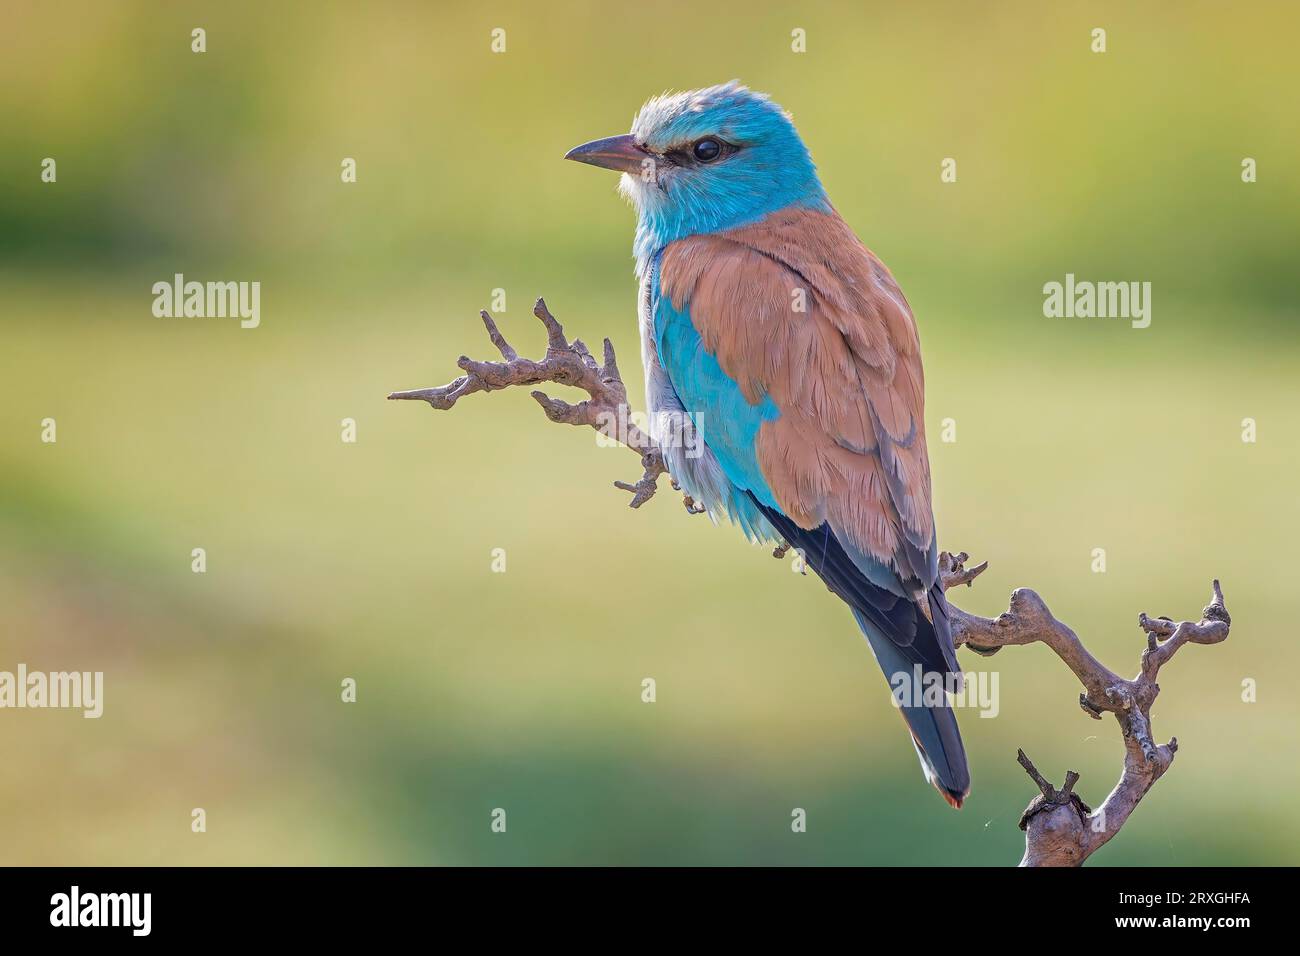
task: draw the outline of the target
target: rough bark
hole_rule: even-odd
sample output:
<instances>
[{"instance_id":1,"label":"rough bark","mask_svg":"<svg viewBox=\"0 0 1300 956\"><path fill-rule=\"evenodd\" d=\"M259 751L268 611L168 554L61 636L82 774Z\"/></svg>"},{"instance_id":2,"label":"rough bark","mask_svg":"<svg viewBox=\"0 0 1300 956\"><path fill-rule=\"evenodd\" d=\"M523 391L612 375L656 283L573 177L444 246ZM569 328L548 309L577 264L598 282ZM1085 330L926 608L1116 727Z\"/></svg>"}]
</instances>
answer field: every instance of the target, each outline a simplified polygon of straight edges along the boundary
<instances>
[{"instance_id":1,"label":"rough bark","mask_svg":"<svg viewBox=\"0 0 1300 956\"><path fill-rule=\"evenodd\" d=\"M1144 796L1171 766L1179 746L1176 738L1157 744L1151 728L1151 708L1161 689L1156 680L1161 668L1186 644L1215 644L1227 639L1231 622L1218 580L1213 581L1211 600L1197 621L1139 616L1138 625L1147 637L1137 676L1126 680L1098 662L1071 628L1056 619L1038 593L1023 587L1012 592L1008 610L993 620L969 614L950 602L954 642L986 657L1006 646L1045 643L1082 683L1079 705L1087 716L1100 721L1107 712L1116 718L1126 751L1119 780L1100 806L1094 811L1073 791L1080 775L1070 770L1059 790L1043 777L1021 749L1016 757L1039 790L1019 820L1027 842L1021 866L1077 866L1110 840L1125 823ZM541 298L533 310L547 332L548 348L540 361L519 357L486 311L480 313L491 341L501 355L501 361L476 361L462 355L457 363L464 374L446 385L390 393L388 399L426 401L433 409L448 410L463 396L478 392L549 383L576 387L588 393L589 398L574 405L534 389L531 394L551 421L590 427L634 450L641 456L642 476L633 483L616 481L614 486L632 494L630 506L637 509L655 494L660 476L668 474L663 457L648 434L630 421L626 391L609 338L605 338L601 364L580 340L569 341ZM968 554L940 555L940 573L945 590L972 583L988 566L986 562L967 569ZM702 510L686 495L685 507L694 514ZM772 553L782 559L789 546L780 544Z\"/></svg>"}]
</instances>

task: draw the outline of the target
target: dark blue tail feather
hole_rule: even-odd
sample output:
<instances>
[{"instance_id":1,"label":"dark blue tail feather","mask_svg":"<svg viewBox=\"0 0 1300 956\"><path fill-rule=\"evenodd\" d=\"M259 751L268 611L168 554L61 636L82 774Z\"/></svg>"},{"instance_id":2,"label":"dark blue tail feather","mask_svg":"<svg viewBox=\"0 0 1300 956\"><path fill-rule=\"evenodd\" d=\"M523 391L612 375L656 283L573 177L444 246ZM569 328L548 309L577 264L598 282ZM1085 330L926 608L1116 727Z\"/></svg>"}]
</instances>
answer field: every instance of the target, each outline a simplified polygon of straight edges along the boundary
<instances>
[{"instance_id":1,"label":"dark blue tail feather","mask_svg":"<svg viewBox=\"0 0 1300 956\"><path fill-rule=\"evenodd\" d=\"M912 682L915 666L920 665L922 674L948 678L959 672L950 633L947 604L938 583L927 588L920 582L900 582L899 590L924 595L927 607L924 611L916 601L872 582L849 554L826 523L812 530L801 529L781 512L754 501L779 534L802 555L808 566L850 607L890 685L897 686L898 674ZM900 709L909 729L926 777L952 806L959 807L970 789L969 771L955 716L945 697L941 704L927 704L904 698Z\"/></svg>"}]
</instances>

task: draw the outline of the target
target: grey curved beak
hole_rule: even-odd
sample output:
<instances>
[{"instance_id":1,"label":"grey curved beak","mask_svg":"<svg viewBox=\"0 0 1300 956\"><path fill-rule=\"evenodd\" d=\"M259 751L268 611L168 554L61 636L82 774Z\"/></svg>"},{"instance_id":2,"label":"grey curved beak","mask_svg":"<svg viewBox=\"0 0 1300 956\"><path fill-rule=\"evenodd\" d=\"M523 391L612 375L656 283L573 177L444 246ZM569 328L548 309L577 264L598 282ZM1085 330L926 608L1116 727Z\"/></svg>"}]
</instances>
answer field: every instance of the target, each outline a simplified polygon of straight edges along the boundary
<instances>
[{"instance_id":1,"label":"grey curved beak","mask_svg":"<svg viewBox=\"0 0 1300 956\"><path fill-rule=\"evenodd\" d=\"M650 154L635 143L634 138L630 133L592 141L571 149L563 158L591 165L623 172L638 172Z\"/></svg>"}]
</instances>

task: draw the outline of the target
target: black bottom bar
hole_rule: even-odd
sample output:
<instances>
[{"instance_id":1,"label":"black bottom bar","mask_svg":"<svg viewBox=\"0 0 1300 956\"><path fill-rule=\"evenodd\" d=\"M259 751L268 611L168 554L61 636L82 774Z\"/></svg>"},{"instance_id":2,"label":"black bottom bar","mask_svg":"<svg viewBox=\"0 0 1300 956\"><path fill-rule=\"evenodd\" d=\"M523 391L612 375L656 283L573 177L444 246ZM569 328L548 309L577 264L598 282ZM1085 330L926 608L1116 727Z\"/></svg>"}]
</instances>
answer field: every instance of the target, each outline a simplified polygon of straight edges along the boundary
<instances>
[{"instance_id":1,"label":"black bottom bar","mask_svg":"<svg viewBox=\"0 0 1300 956\"><path fill-rule=\"evenodd\" d=\"M679 933L772 941L775 935L809 943L830 931L855 931L864 943L902 946L1012 937L994 935L1015 932L1019 941L1070 942L1103 936L1177 938L1193 932L1228 943L1238 934L1259 929L1289 934L1288 891L1296 871L1276 869L1091 869L1069 871L870 869L62 869L0 870L0 909L6 941L74 942L81 947L154 938L170 944L289 940L296 942L387 941L424 929L432 942L493 941L519 933L536 944L590 936L606 940L681 940Z\"/></svg>"}]
</instances>

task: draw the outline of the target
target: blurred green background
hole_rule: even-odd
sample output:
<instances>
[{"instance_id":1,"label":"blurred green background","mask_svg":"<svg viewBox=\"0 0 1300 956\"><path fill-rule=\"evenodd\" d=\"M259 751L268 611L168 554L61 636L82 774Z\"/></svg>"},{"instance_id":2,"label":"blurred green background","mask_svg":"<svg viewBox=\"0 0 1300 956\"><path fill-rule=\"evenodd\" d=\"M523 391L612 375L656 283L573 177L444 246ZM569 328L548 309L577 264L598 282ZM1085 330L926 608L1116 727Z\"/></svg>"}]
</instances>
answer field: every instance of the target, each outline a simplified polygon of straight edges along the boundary
<instances>
[{"instance_id":1,"label":"blurred green background","mask_svg":"<svg viewBox=\"0 0 1300 956\"><path fill-rule=\"evenodd\" d=\"M506 289L502 327L522 352L544 347L530 304L542 294L573 336L615 338L639 407L631 226L612 177L559 159L571 145L624 130L648 94L739 78L791 109L840 212L898 276L922 327L939 542L993 564L960 605L996 615L1014 586L1033 586L1112 668L1133 673L1143 644L1137 612L1195 617L1220 576L1235 626L1227 645L1187 648L1163 675L1154 729L1182 742L1176 765L1094 864L1297 864L1297 719L1294 575L1300 394L1296 295L1300 197L1295 6L1204 3L972 4L497 4L481 9L398 3L20 3L0 1L0 279L5 397L0 406L0 668L104 670L105 716L96 722L69 711L0 711L0 863L276 863L1015 864L1023 846L1016 819L1034 791L1014 758L1022 745L1050 778L1081 771L1080 793L1096 806L1119 775L1119 730L1079 712L1075 679L1041 646L962 661L1000 671L999 717L962 716L975 782L966 810L952 813L925 784L876 666L845 610L821 585L662 495L636 513L609 483L637 475L634 456L547 422L524 392L473 397L448 414L384 400L388 391L450 381L458 354L489 355L476 311ZM1153 324L1043 318L1041 286L1065 276L1153 282ZM243 331L234 320L154 318L150 286L179 272L194 280L260 280L262 327ZM340 703L340 680L358 680L358 703ZM358 160L358 183L340 183L342 158ZM190 573L193 547L207 548L208 573ZM207 810L208 833L190 833L191 808ZM808 833L790 832L791 808L807 809ZM957 158L958 182L941 184L939 162ZM1258 160L1258 183L1240 181L1242 157ZM58 183L39 181L42 158L57 159ZM508 810L507 834L489 832L494 807ZM1108 29L1108 53L1089 52L1096 26ZM957 442L938 442L941 419L957 420ZM58 420L57 444L39 441L43 418ZM357 419L357 444L339 440L343 417ZM192 28L207 29L207 53L190 52ZM657 703L640 702L642 678L657 679ZM1241 702L1243 679L1258 680L1258 703ZM790 52L792 29L806 29L807 53ZM1244 417L1258 420L1258 442L1242 443ZM490 572L493 548L506 549L507 573ZM494 27L506 29L506 53L489 51ZM1107 549L1107 573L1090 571L1095 547Z\"/></svg>"}]
</instances>

